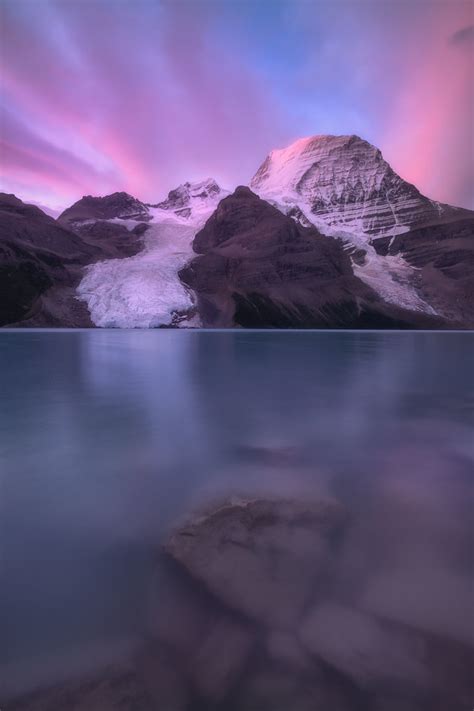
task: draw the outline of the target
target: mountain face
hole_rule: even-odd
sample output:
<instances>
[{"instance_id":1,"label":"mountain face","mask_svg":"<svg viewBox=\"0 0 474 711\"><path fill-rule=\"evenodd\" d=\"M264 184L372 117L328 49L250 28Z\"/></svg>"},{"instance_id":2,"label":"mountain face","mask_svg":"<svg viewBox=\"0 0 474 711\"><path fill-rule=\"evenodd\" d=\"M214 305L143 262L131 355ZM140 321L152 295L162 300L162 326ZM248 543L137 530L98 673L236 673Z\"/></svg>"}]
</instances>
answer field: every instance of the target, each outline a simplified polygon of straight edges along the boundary
<instances>
[{"instance_id":1,"label":"mountain face","mask_svg":"<svg viewBox=\"0 0 474 711\"><path fill-rule=\"evenodd\" d=\"M161 202L147 204L122 191L103 197L85 196L54 220L35 206L25 204L13 196L0 195L0 325L132 327L203 326L314 327L474 327L474 212L433 202L395 173L376 147L355 136L312 136L270 153L251 181L252 190L241 186L231 195L211 179L179 185Z\"/></svg>"},{"instance_id":2,"label":"mountain face","mask_svg":"<svg viewBox=\"0 0 474 711\"><path fill-rule=\"evenodd\" d=\"M69 227L73 227L86 221L91 220L130 219L143 221L145 222L151 219L148 206L125 192L117 192L107 196L101 197L85 196L68 208L57 218L60 223Z\"/></svg>"},{"instance_id":3,"label":"mountain face","mask_svg":"<svg viewBox=\"0 0 474 711\"><path fill-rule=\"evenodd\" d=\"M474 218L465 217L451 222L443 222L413 229L395 237L383 237L373 240L373 246L378 254L393 259L401 259L416 271L420 294L425 301L430 303L436 313L441 314L449 321L457 321L468 327L474 327Z\"/></svg>"},{"instance_id":4,"label":"mountain face","mask_svg":"<svg viewBox=\"0 0 474 711\"><path fill-rule=\"evenodd\" d=\"M76 235L65 229L35 206L27 205L14 196L0 193L0 325L8 325L24 319L40 310L41 297L56 285L61 285L64 289L71 288L73 283L72 276L67 266L70 262L85 263L92 258L92 250Z\"/></svg>"},{"instance_id":5,"label":"mountain face","mask_svg":"<svg viewBox=\"0 0 474 711\"><path fill-rule=\"evenodd\" d=\"M19 324L26 326L92 326L87 309L77 298L76 289L85 266L103 259L133 254L140 249L141 239L140 230L133 235L125 226L99 222L85 225L81 234L66 227L41 211L38 207L26 204L14 196L0 193L0 326Z\"/></svg>"},{"instance_id":6,"label":"mountain face","mask_svg":"<svg viewBox=\"0 0 474 711\"><path fill-rule=\"evenodd\" d=\"M167 199L154 205L148 205L150 218L144 236L143 248L140 253L128 259L102 261L89 268L78 287L78 296L87 303L94 324L103 327L143 328L194 325L200 325L192 293L179 279L178 273L193 257L192 243L195 235L216 208L219 202L227 193L220 188L214 180L210 179L197 183L185 183L169 193ZM131 220L127 220L128 227L136 224ZM80 228L83 237L86 225Z\"/></svg>"},{"instance_id":7,"label":"mountain face","mask_svg":"<svg viewBox=\"0 0 474 711\"><path fill-rule=\"evenodd\" d=\"M314 136L300 140L284 149L272 151L252 179L251 185L256 192L302 225L314 225L325 234L342 240L351 259L355 274L389 303L412 311L421 312L469 327L474 327L474 268L471 263L474 238L474 212L431 201L394 172L377 148L356 136ZM454 261L460 269L446 268L443 260ZM438 243L442 234L443 245L441 258Z\"/></svg>"},{"instance_id":8,"label":"mountain face","mask_svg":"<svg viewBox=\"0 0 474 711\"><path fill-rule=\"evenodd\" d=\"M296 205L310 222L321 222L332 228L370 235L396 234L412 226L436 220L443 216L454 213L455 209L430 200L422 195L415 186L408 183L395 173L376 147L356 136L328 136L302 138L284 149L271 151L250 182L251 188L263 198L285 205L290 209Z\"/></svg>"},{"instance_id":9,"label":"mountain face","mask_svg":"<svg viewBox=\"0 0 474 711\"><path fill-rule=\"evenodd\" d=\"M168 193L167 199L150 207L162 210L173 212L178 216L186 219L200 213L208 213L211 206L216 206L219 201L228 194L228 191L223 191L214 179L209 178L203 181L194 183L186 182Z\"/></svg>"},{"instance_id":10,"label":"mountain face","mask_svg":"<svg viewBox=\"0 0 474 711\"><path fill-rule=\"evenodd\" d=\"M411 325L435 325L435 318L411 313L385 303L376 292L354 275L350 258L340 241L321 234L314 228L303 227L245 187L239 187L232 195L225 198L194 239L193 248L199 255L180 272L180 277L197 295L197 305L203 327L273 327L277 328L366 327L407 327Z\"/></svg>"},{"instance_id":11,"label":"mountain face","mask_svg":"<svg viewBox=\"0 0 474 711\"><path fill-rule=\"evenodd\" d=\"M170 192L167 199L155 205L147 205L124 192L98 198L86 196L62 213L56 222L37 207L24 204L14 196L4 196L0 200L0 293L3 297L0 312L0 325L53 326L151 327L197 323L193 295L179 280L178 271L193 257L192 242L195 235L215 209L220 199L227 194L211 179L195 183L187 183Z\"/></svg>"}]
</instances>

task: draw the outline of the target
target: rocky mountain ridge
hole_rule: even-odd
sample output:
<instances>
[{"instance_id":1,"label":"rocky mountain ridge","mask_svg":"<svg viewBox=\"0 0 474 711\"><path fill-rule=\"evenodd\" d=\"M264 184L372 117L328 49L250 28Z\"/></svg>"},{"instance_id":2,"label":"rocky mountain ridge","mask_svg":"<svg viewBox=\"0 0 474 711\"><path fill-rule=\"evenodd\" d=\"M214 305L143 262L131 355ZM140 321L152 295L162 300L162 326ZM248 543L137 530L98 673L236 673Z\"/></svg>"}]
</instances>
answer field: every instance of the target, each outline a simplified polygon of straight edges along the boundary
<instances>
[{"instance_id":1,"label":"rocky mountain ridge","mask_svg":"<svg viewBox=\"0 0 474 711\"><path fill-rule=\"evenodd\" d=\"M322 234L314 227L304 227L259 197L248 188L242 186L221 202L202 230L197 233L193 243L194 251L199 255L180 272L180 277L197 296L197 306L204 327L343 328L434 326L442 324L434 314L420 313L389 304L374 290L354 274L349 256L342 242Z\"/></svg>"},{"instance_id":2,"label":"rocky mountain ridge","mask_svg":"<svg viewBox=\"0 0 474 711\"><path fill-rule=\"evenodd\" d=\"M376 147L356 136L313 136L298 140L286 148L271 151L254 176L250 188L240 187L231 195L212 179L182 183L158 203L145 203L122 191L103 197L84 196L54 220L37 207L26 205L12 195L0 198L0 288L4 297L0 324L139 327L173 326L346 327L474 327L474 212L432 201L396 174ZM68 297L63 298L64 278L68 284Z\"/></svg>"},{"instance_id":3,"label":"rocky mountain ridge","mask_svg":"<svg viewBox=\"0 0 474 711\"><path fill-rule=\"evenodd\" d=\"M170 191L166 199L156 204L149 206L151 207L174 212L177 216L188 218L194 209L216 203L229 192L221 188L213 178L209 178L202 181L193 183L187 182Z\"/></svg>"},{"instance_id":4,"label":"rocky mountain ridge","mask_svg":"<svg viewBox=\"0 0 474 711\"><path fill-rule=\"evenodd\" d=\"M42 212L38 207L26 204L14 196L0 192L0 326L15 325L25 326L82 327L93 326L88 310L77 298L76 290L86 266L101 260L131 255L140 250L143 231L147 226L140 222L131 232L123 225L98 220L74 224L74 230Z\"/></svg>"},{"instance_id":5,"label":"rocky mountain ridge","mask_svg":"<svg viewBox=\"0 0 474 711\"><path fill-rule=\"evenodd\" d=\"M148 206L144 203L125 192L118 192L102 197L85 196L61 213L57 219L59 223L69 226L73 226L77 223L82 223L89 220L104 220L116 218L125 220L130 219L143 221L147 221L151 219Z\"/></svg>"},{"instance_id":6,"label":"rocky mountain ridge","mask_svg":"<svg viewBox=\"0 0 474 711\"><path fill-rule=\"evenodd\" d=\"M430 200L421 194L418 189L398 176L384 159L380 150L356 135L346 136L323 135L300 139L284 149L273 150L263 162L250 182L250 187L263 198L276 202L289 209L298 206L310 222L314 223L319 221L331 228L365 234L370 236L392 234L405 231L413 226L444 218L457 216L462 210Z\"/></svg>"},{"instance_id":7,"label":"rocky mountain ridge","mask_svg":"<svg viewBox=\"0 0 474 711\"><path fill-rule=\"evenodd\" d=\"M355 135L347 136L312 136L298 140L286 148L272 151L262 164L250 183L253 190L304 226L316 226L323 234L342 240L351 259L354 273L390 304L439 317L445 321L474 326L474 271L472 267L472 251L474 247L474 215L472 211L436 202L422 195L417 188L399 177L384 159L379 149ZM423 261L407 258L409 250L387 249L386 245L402 244L406 246L419 241L421 233L424 247ZM444 258L464 265L455 270L441 271L438 242L442 232ZM461 244L459 240L459 229L463 230Z\"/></svg>"}]
</instances>

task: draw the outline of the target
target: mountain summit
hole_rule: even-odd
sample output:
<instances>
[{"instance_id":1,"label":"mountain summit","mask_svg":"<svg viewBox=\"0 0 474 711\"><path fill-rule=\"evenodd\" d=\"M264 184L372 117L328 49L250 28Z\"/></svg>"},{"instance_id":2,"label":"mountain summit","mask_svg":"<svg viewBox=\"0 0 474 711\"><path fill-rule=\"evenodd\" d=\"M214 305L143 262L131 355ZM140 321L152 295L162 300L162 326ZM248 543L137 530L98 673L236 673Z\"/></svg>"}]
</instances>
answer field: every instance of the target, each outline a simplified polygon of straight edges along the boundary
<instances>
[{"instance_id":1,"label":"mountain summit","mask_svg":"<svg viewBox=\"0 0 474 711\"><path fill-rule=\"evenodd\" d=\"M199 182L185 182L169 192L167 198L163 201L150 207L173 212L178 216L186 219L192 216L208 213L210 208L215 208L218 202L229 193L221 188L213 178L208 178Z\"/></svg>"},{"instance_id":2,"label":"mountain summit","mask_svg":"<svg viewBox=\"0 0 474 711\"><path fill-rule=\"evenodd\" d=\"M381 151L371 144L357 136L317 135L297 140L286 148L271 151L252 179L250 185L255 192L265 199L288 207L286 212L290 213L291 205L296 205L309 222L319 221L332 228L371 236L392 235L407 231L411 226L429 223L455 212L454 208L435 202L422 195L416 187L402 179L383 158Z\"/></svg>"},{"instance_id":3,"label":"mountain summit","mask_svg":"<svg viewBox=\"0 0 474 711\"><path fill-rule=\"evenodd\" d=\"M117 192L103 197L95 197L90 195L84 196L78 201L64 211L58 218L58 222L66 226L71 226L75 224L90 220L130 219L147 221L151 219L148 208L144 203L125 192Z\"/></svg>"}]
</instances>

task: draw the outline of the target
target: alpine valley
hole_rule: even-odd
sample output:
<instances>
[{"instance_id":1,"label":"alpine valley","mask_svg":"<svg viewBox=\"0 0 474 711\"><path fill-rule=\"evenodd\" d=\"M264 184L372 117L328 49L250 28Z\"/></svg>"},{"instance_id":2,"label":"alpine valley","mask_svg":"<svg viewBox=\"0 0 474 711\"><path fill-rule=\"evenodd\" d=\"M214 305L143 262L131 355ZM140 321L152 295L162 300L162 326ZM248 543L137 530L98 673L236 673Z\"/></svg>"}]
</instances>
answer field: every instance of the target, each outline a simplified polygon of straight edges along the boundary
<instances>
[{"instance_id":1,"label":"alpine valley","mask_svg":"<svg viewBox=\"0 0 474 711\"><path fill-rule=\"evenodd\" d=\"M148 205L124 192L102 197L85 196L55 219L12 195L0 194L0 325L19 327L105 327L128 328L180 327L231 328L474 328L474 212L430 200L395 173L377 148L357 136L322 136L302 138L286 148L272 151L257 170L248 187L239 185L231 194L212 179L181 185L160 202Z\"/></svg>"}]
</instances>

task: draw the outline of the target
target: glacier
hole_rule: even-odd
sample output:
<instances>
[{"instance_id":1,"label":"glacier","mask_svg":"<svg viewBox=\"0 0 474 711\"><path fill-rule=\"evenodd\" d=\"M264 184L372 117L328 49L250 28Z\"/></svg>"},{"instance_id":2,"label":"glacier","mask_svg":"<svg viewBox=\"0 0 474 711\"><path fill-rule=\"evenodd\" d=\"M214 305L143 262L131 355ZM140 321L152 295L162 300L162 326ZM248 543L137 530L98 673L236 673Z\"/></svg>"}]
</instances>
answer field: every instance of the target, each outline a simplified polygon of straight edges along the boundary
<instances>
[{"instance_id":1,"label":"glacier","mask_svg":"<svg viewBox=\"0 0 474 711\"><path fill-rule=\"evenodd\" d=\"M77 298L86 302L94 325L105 328L151 328L173 325L195 327L200 325L195 309L193 293L179 280L178 273L195 255L191 246L195 235L215 209L218 203L228 192L215 187L215 181L209 180L193 184L187 183L171 193L172 198L156 207L148 208L152 219L144 235L144 247L140 253L132 257L102 261L89 266L77 289ZM112 218L111 222L123 223L129 230L140 224L140 220ZM179 201L171 199L178 194Z\"/></svg>"}]
</instances>

